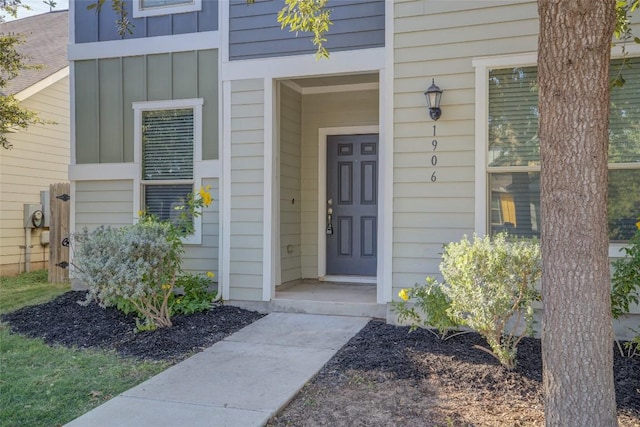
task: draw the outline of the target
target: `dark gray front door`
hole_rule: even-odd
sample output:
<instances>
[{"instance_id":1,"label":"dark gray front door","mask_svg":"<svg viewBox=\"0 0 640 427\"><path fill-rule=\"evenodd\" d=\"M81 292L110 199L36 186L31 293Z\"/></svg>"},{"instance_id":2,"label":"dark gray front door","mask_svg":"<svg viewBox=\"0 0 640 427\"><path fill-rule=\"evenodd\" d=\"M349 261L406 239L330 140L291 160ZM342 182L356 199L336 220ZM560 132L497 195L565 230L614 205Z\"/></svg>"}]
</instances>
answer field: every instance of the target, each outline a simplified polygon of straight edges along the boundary
<instances>
[{"instance_id":1,"label":"dark gray front door","mask_svg":"<svg viewBox=\"0 0 640 427\"><path fill-rule=\"evenodd\" d=\"M378 134L327 136L327 194L326 207L327 235L326 274L331 275L350 275L375 276L377 264L377 218Z\"/></svg>"}]
</instances>

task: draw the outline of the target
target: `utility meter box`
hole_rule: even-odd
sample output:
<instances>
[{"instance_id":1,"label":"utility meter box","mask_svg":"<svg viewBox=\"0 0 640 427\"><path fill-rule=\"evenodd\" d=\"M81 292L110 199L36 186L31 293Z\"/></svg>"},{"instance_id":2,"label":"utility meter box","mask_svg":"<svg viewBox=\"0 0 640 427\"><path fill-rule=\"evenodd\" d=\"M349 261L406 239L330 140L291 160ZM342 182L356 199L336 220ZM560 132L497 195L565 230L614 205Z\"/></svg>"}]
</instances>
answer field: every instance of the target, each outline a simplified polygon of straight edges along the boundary
<instances>
[{"instance_id":1,"label":"utility meter box","mask_svg":"<svg viewBox=\"0 0 640 427\"><path fill-rule=\"evenodd\" d=\"M24 228L40 228L44 226L45 220L42 205L40 204L24 204Z\"/></svg>"},{"instance_id":2,"label":"utility meter box","mask_svg":"<svg viewBox=\"0 0 640 427\"><path fill-rule=\"evenodd\" d=\"M40 192L40 202L42 206L42 211L44 215L44 227L50 227L51 214L50 205L50 190L44 190Z\"/></svg>"}]
</instances>

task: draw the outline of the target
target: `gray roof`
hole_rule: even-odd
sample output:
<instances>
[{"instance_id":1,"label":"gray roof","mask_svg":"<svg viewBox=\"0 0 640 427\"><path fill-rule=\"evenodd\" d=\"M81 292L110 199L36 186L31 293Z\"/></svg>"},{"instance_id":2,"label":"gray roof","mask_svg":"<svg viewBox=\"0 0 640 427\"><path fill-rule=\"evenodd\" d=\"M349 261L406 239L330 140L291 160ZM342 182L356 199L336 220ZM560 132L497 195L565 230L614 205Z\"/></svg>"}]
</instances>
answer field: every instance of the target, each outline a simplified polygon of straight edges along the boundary
<instances>
[{"instance_id":1,"label":"gray roof","mask_svg":"<svg viewBox=\"0 0 640 427\"><path fill-rule=\"evenodd\" d=\"M43 64L43 69L22 70L18 76L8 82L6 87L1 90L6 94L16 94L68 66L67 54L68 34L68 10L51 12L24 18L0 24L0 33L18 33L26 37L26 42L18 46L18 51L29 58L26 62L30 64Z\"/></svg>"}]
</instances>

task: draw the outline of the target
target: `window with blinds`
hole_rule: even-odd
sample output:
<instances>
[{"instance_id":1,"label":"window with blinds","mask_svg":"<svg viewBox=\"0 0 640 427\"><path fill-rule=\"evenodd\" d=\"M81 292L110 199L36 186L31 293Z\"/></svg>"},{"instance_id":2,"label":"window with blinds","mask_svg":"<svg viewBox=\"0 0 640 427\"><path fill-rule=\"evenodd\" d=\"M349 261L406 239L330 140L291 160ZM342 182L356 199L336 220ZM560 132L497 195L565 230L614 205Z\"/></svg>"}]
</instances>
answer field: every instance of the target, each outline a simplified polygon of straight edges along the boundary
<instances>
[{"instance_id":1,"label":"window with blinds","mask_svg":"<svg viewBox=\"0 0 640 427\"><path fill-rule=\"evenodd\" d=\"M188 194L193 192L194 148L194 110L190 108L142 111L142 179L145 209L148 213L156 215L162 220L175 219L180 212L176 207L184 205Z\"/></svg>"},{"instance_id":2,"label":"window with blinds","mask_svg":"<svg viewBox=\"0 0 640 427\"><path fill-rule=\"evenodd\" d=\"M515 68L491 70L489 74L488 135L487 171L489 175L489 209L491 233L506 231L517 235L529 237L539 235L540 226L540 155L538 133L538 110L537 67L519 67ZM621 60L612 61L611 75L615 74L622 70L625 81L623 88L612 88L609 136L609 189L608 216L609 236L611 241L626 241L634 234L640 214L640 58L628 58L629 67L624 67Z\"/></svg>"}]
</instances>

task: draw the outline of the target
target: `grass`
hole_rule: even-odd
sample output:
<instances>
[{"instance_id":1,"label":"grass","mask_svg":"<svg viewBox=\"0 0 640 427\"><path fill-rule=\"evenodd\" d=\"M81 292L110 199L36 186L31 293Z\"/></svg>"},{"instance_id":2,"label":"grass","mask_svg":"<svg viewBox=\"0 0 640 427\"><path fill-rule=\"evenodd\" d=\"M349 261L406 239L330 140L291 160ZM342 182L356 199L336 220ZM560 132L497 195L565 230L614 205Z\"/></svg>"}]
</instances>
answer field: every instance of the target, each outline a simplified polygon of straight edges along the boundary
<instances>
[{"instance_id":1,"label":"grass","mask_svg":"<svg viewBox=\"0 0 640 427\"><path fill-rule=\"evenodd\" d=\"M40 270L29 273L24 273L16 277L0 277L0 314L10 312L27 305L36 305L47 301L71 289L69 283L47 283L47 270Z\"/></svg>"},{"instance_id":2,"label":"grass","mask_svg":"<svg viewBox=\"0 0 640 427\"><path fill-rule=\"evenodd\" d=\"M10 333L7 325L0 325L0 426L57 426L70 421L111 398L165 369L168 365L162 362L144 362L120 357L111 352L73 349L58 346L50 347L41 340L28 338ZM42 303L68 290L68 284L46 284L46 272L35 272L18 276L17 278L0 278L0 312L9 312L26 305Z\"/></svg>"}]
</instances>

